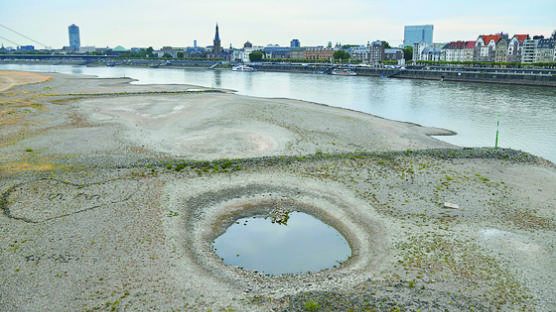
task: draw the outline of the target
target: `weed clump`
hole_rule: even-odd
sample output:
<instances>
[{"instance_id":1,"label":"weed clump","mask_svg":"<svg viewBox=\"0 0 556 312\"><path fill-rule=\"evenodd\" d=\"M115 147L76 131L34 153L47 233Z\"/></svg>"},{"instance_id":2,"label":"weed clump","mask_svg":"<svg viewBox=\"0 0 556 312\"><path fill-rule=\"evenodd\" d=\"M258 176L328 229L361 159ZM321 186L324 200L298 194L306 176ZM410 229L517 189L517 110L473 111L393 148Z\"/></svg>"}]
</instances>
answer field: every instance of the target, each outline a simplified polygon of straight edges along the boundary
<instances>
[{"instance_id":1,"label":"weed clump","mask_svg":"<svg viewBox=\"0 0 556 312\"><path fill-rule=\"evenodd\" d=\"M175 168L173 169L178 172L182 170L186 167L186 165L183 161L182 163L177 164Z\"/></svg>"},{"instance_id":2,"label":"weed clump","mask_svg":"<svg viewBox=\"0 0 556 312\"><path fill-rule=\"evenodd\" d=\"M317 301L312 299L313 298L310 298L304 302L304 306L307 311L314 311L321 308L321 306Z\"/></svg>"}]
</instances>

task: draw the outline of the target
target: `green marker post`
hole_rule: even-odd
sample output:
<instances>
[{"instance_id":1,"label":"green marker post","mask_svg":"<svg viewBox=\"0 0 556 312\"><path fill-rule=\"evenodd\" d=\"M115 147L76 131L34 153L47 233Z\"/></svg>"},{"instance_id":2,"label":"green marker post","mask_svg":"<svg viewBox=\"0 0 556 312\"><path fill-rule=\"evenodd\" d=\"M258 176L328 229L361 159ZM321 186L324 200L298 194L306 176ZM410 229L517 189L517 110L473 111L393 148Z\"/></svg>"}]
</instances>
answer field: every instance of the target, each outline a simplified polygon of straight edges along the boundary
<instances>
[{"instance_id":1,"label":"green marker post","mask_svg":"<svg viewBox=\"0 0 556 312\"><path fill-rule=\"evenodd\" d=\"M496 133L495 144L494 149L498 149L498 145L499 131L499 125L500 123L499 119L497 121L497 128ZM498 115L498 118L501 116L499 115Z\"/></svg>"}]
</instances>

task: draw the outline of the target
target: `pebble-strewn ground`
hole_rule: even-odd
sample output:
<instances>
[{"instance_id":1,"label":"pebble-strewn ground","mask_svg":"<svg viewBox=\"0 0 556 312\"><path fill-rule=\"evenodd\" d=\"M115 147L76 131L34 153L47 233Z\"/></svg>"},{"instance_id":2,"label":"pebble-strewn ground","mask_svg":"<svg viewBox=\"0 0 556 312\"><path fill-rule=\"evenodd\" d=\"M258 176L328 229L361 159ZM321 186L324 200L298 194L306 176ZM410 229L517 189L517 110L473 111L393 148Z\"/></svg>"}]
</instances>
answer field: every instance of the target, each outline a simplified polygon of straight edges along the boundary
<instances>
[{"instance_id":1,"label":"pebble-strewn ground","mask_svg":"<svg viewBox=\"0 0 556 312\"><path fill-rule=\"evenodd\" d=\"M50 81L13 87L0 95L0 311L152 310L175 311L506 311L556 311L556 171L553 164L532 155L512 150L464 149L435 140L428 135L448 135L450 131L391 121L363 114L294 100L249 98L222 91L182 85L129 85L127 79L109 79L53 74ZM310 274L271 276L224 265L213 251L210 243L236 219L278 202L294 206L337 228L351 244L353 256L337 268ZM457 204L458 209L445 208L445 202Z\"/></svg>"}]
</instances>

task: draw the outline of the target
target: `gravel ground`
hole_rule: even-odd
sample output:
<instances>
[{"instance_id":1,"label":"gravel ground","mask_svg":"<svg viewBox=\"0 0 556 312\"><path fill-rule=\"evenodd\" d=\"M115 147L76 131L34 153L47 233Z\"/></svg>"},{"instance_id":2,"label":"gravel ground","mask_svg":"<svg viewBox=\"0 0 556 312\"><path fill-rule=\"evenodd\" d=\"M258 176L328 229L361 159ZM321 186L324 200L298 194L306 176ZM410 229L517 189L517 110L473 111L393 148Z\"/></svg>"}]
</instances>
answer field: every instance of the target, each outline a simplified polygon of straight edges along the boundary
<instances>
[{"instance_id":1,"label":"gravel ground","mask_svg":"<svg viewBox=\"0 0 556 312\"><path fill-rule=\"evenodd\" d=\"M109 79L53 74L51 81L15 87L0 94L0 152L0 311L150 310L177 311L481 311L556 311L556 226L556 170L552 163L521 151L455 147L429 136L450 134L448 130L433 129L311 103L282 99L258 99L185 85L128 85L129 79ZM305 274L271 276L225 265L213 251L210 243L238 218L252 215L277 203L286 203L314 216L336 228L349 241L353 256L336 268ZM445 202L457 204L457 209L445 208Z\"/></svg>"}]
</instances>

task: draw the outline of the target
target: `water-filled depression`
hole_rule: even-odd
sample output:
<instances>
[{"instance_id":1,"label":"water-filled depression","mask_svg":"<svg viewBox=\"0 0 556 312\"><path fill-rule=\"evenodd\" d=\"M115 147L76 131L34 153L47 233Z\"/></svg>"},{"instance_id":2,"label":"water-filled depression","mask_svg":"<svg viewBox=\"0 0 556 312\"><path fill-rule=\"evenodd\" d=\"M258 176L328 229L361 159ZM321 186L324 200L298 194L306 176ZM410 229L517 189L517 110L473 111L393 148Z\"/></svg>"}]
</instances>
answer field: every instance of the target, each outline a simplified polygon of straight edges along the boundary
<instances>
[{"instance_id":1,"label":"water-filled depression","mask_svg":"<svg viewBox=\"0 0 556 312\"><path fill-rule=\"evenodd\" d=\"M222 258L225 264L242 267L246 269L270 274L301 273L312 272L334 267L348 259L351 255L351 249L345 238L335 229L312 216L301 212L290 212L286 223L278 222L272 222L272 217L260 215L236 220L226 231L214 241L214 249L218 256Z\"/></svg>"}]
</instances>

